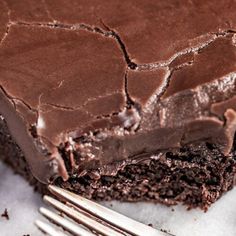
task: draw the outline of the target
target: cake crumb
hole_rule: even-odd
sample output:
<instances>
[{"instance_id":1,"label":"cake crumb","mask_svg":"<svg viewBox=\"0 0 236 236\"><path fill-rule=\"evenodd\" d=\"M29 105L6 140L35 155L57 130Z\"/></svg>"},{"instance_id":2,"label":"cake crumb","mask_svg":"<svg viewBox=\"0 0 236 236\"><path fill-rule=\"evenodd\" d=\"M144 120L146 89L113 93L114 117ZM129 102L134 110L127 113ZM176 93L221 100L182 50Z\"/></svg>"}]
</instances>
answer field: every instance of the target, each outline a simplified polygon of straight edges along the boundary
<instances>
[{"instance_id":1,"label":"cake crumb","mask_svg":"<svg viewBox=\"0 0 236 236\"><path fill-rule=\"evenodd\" d=\"M8 221L10 219L9 216L7 208L6 207L4 211L1 215L1 217L6 218Z\"/></svg>"},{"instance_id":2,"label":"cake crumb","mask_svg":"<svg viewBox=\"0 0 236 236\"><path fill-rule=\"evenodd\" d=\"M177 236L173 234L169 231L171 230L160 229L161 232L166 233L171 236Z\"/></svg>"},{"instance_id":3,"label":"cake crumb","mask_svg":"<svg viewBox=\"0 0 236 236\"><path fill-rule=\"evenodd\" d=\"M148 226L153 227L153 224L151 223L149 223Z\"/></svg>"},{"instance_id":4,"label":"cake crumb","mask_svg":"<svg viewBox=\"0 0 236 236\"><path fill-rule=\"evenodd\" d=\"M173 212L176 210L173 208L170 210Z\"/></svg>"}]
</instances>

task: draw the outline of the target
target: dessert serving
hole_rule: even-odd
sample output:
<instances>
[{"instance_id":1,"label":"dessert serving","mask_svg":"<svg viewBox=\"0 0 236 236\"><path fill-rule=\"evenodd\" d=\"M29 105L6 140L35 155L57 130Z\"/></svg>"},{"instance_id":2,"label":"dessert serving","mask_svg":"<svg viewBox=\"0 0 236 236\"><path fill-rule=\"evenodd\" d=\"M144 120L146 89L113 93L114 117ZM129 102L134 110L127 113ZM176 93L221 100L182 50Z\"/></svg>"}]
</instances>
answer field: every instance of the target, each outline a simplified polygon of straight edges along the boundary
<instances>
[{"instance_id":1,"label":"dessert serving","mask_svg":"<svg viewBox=\"0 0 236 236\"><path fill-rule=\"evenodd\" d=\"M112 0L108 1L56 0L29 1L0 0L0 156L7 163L42 191L47 183L52 182L62 187L96 200L148 201L159 202L170 205L181 202L190 207L206 208L234 186L236 171L236 145L234 136L236 128L236 2L229 0L213 0L201 1L180 0L140 1L134 0L124 1Z\"/></svg>"}]
</instances>

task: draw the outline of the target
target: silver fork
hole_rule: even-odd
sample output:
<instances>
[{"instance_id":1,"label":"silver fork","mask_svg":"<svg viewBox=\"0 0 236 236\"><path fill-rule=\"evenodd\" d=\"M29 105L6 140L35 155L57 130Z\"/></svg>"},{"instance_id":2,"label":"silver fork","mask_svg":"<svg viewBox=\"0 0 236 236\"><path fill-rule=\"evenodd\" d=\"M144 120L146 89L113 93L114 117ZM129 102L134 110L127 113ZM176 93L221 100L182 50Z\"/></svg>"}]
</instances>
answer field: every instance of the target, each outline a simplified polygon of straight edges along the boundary
<instances>
[{"instance_id":1,"label":"silver fork","mask_svg":"<svg viewBox=\"0 0 236 236\"><path fill-rule=\"evenodd\" d=\"M87 236L101 235L108 236L119 236L130 235L141 236L145 235L150 236L163 236L172 235L158 230L129 218L112 210L107 208L87 199L63 189L49 184L49 191L56 196L60 200L57 200L49 196L44 196L44 201L50 205L58 211L57 213L42 207L39 209L40 213L53 223L59 226L61 226L62 230L54 227L50 224L36 219L35 225L43 232L52 236L66 236L69 231L72 235Z\"/></svg>"}]
</instances>

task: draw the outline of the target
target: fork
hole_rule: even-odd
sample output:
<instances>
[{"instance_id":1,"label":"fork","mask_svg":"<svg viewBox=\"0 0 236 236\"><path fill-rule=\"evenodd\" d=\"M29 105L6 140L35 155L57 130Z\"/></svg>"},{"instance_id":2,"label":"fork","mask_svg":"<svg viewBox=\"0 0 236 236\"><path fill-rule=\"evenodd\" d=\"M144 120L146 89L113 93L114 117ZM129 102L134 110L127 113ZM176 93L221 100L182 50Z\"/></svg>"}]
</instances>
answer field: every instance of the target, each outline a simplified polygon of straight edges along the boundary
<instances>
[{"instance_id":1,"label":"fork","mask_svg":"<svg viewBox=\"0 0 236 236\"><path fill-rule=\"evenodd\" d=\"M123 215L101 205L78 195L53 185L49 185L48 188L51 193L57 197L57 199L47 195L43 197L45 202L57 210L57 214L53 211L43 207L39 209L40 213L50 221L56 225L61 226L62 230L54 227L50 224L40 220L35 221L36 226L44 233L53 236L65 236L69 233L76 236L92 236L96 235L113 236L122 236L126 235L141 236L145 235L150 236L163 236L172 235L153 228L129 218Z\"/></svg>"}]
</instances>

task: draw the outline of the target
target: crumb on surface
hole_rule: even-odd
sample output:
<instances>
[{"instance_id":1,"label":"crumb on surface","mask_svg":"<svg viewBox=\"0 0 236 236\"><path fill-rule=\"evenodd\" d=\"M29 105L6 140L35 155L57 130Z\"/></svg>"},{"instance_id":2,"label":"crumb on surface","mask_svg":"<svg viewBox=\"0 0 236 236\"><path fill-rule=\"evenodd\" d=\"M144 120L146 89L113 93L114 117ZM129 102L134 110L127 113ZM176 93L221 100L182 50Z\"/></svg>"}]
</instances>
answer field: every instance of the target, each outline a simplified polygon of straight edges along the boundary
<instances>
[{"instance_id":1,"label":"crumb on surface","mask_svg":"<svg viewBox=\"0 0 236 236\"><path fill-rule=\"evenodd\" d=\"M11 219L9 217L9 216L7 208L6 207L4 211L1 215L1 217L5 218L7 220Z\"/></svg>"},{"instance_id":2,"label":"crumb on surface","mask_svg":"<svg viewBox=\"0 0 236 236\"><path fill-rule=\"evenodd\" d=\"M173 212L176 210L173 208L170 210Z\"/></svg>"},{"instance_id":3,"label":"crumb on surface","mask_svg":"<svg viewBox=\"0 0 236 236\"><path fill-rule=\"evenodd\" d=\"M171 236L177 236L173 234L169 231L171 230L160 229L161 232L166 233Z\"/></svg>"},{"instance_id":4,"label":"crumb on surface","mask_svg":"<svg viewBox=\"0 0 236 236\"><path fill-rule=\"evenodd\" d=\"M149 223L148 226L153 227L153 224L151 223Z\"/></svg>"}]
</instances>

